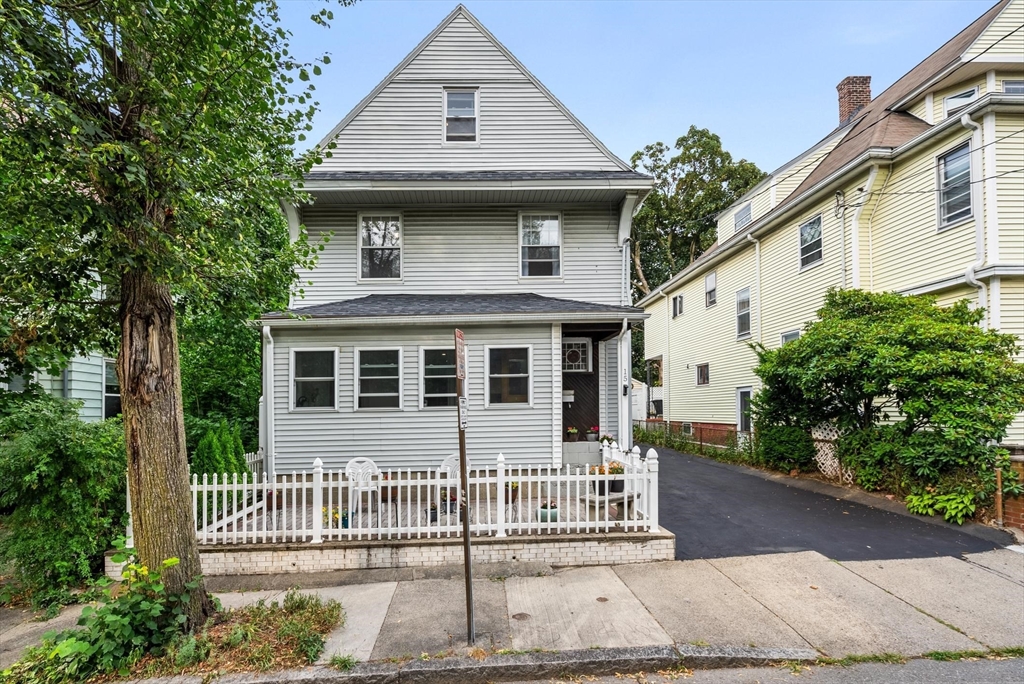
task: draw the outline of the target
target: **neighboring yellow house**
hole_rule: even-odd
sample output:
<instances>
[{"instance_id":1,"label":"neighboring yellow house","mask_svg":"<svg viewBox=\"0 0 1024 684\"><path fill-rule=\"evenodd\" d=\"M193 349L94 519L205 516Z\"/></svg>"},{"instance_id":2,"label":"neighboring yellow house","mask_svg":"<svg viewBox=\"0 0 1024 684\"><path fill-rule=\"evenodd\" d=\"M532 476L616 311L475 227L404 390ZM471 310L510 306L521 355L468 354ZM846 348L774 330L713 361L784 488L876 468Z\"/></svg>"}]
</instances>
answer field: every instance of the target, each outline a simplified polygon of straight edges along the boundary
<instances>
[{"instance_id":1,"label":"neighboring yellow house","mask_svg":"<svg viewBox=\"0 0 1024 684\"><path fill-rule=\"evenodd\" d=\"M1024 0L1003 0L873 100L870 95L870 77L849 77L838 85L841 126L807 151L769 176L718 217L718 241L706 254L637 303L651 315L645 325L646 359L662 366L663 416L687 430L697 425L724 430L750 430L744 409L758 385L750 341L777 348L813 320L830 286L935 295L942 305L966 298L987 309L984 325L1024 337ZM1003 443L1024 446L1024 416L1018 416Z\"/></svg>"}]
</instances>

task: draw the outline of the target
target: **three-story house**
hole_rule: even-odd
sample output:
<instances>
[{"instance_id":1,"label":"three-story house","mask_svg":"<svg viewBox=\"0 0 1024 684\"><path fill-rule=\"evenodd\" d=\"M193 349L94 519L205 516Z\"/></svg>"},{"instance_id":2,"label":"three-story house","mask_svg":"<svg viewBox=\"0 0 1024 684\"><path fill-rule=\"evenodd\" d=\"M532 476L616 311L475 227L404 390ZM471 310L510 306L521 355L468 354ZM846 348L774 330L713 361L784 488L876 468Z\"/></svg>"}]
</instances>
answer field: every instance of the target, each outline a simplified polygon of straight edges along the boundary
<instances>
[{"instance_id":1,"label":"three-story house","mask_svg":"<svg viewBox=\"0 0 1024 684\"><path fill-rule=\"evenodd\" d=\"M610 152L524 66L460 5L330 132L321 145L335 142L333 153L307 175L305 186L313 202L285 210L295 236L303 224L312 240L331 234L315 269L300 274L304 291L287 312L269 313L262 318L265 379L261 439L271 472L307 468L315 456L334 469L356 456L370 457L384 467L431 468L458 448L453 330L463 329L467 346L468 458L473 463L489 463L502 452L508 462L561 464L570 426L583 433L592 428L630 443L630 328L647 315L630 304L628 242L632 217L653 183Z\"/></svg>"}]
</instances>

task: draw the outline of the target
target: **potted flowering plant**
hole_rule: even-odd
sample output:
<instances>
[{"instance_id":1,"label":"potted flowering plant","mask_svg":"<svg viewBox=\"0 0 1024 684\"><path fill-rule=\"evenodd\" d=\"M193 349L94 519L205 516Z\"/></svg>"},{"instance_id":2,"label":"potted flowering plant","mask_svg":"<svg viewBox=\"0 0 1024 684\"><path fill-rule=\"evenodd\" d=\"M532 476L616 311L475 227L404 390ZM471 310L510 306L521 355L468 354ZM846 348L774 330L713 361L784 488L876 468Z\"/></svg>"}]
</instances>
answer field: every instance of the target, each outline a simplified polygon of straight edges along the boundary
<instances>
[{"instance_id":1,"label":"potted flowering plant","mask_svg":"<svg viewBox=\"0 0 1024 684\"><path fill-rule=\"evenodd\" d=\"M505 482L505 501L507 505L511 505L517 502L519 494L519 482Z\"/></svg>"},{"instance_id":2,"label":"potted flowering plant","mask_svg":"<svg viewBox=\"0 0 1024 684\"><path fill-rule=\"evenodd\" d=\"M592 442L597 441L599 430L599 426L593 426L588 429L586 433L586 437L587 441Z\"/></svg>"},{"instance_id":3,"label":"potted flowering plant","mask_svg":"<svg viewBox=\"0 0 1024 684\"><path fill-rule=\"evenodd\" d=\"M601 480L593 482L595 490L598 495L604 495L606 492L606 482L607 484L607 492L612 493L620 493L624 491L625 480L621 478L610 478L607 480ZM596 475L624 475L624 465L620 462L611 460L608 464L604 464L591 467L590 472Z\"/></svg>"},{"instance_id":4,"label":"potted flowering plant","mask_svg":"<svg viewBox=\"0 0 1024 684\"><path fill-rule=\"evenodd\" d=\"M615 440L613 436L609 434L604 434L600 439L601 443L606 443L610 446Z\"/></svg>"},{"instance_id":5,"label":"potted flowering plant","mask_svg":"<svg viewBox=\"0 0 1024 684\"><path fill-rule=\"evenodd\" d=\"M579 436L579 432L577 428L573 426L566 427L567 441L572 442L578 441Z\"/></svg>"},{"instance_id":6,"label":"potted flowering plant","mask_svg":"<svg viewBox=\"0 0 1024 684\"><path fill-rule=\"evenodd\" d=\"M458 502L456 492L454 488L441 488L438 504L432 504L433 508L439 508L444 513L449 514L456 513L458 506Z\"/></svg>"},{"instance_id":7,"label":"potted flowering plant","mask_svg":"<svg viewBox=\"0 0 1024 684\"><path fill-rule=\"evenodd\" d=\"M322 511L324 527L330 529L347 529L349 526L349 520L348 511L337 508L333 508L329 515L327 507L323 507Z\"/></svg>"},{"instance_id":8,"label":"potted flowering plant","mask_svg":"<svg viewBox=\"0 0 1024 684\"><path fill-rule=\"evenodd\" d=\"M537 513L539 522L556 522L558 519L558 505L556 500L548 500L540 503Z\"/></svg>"}]
</instances>

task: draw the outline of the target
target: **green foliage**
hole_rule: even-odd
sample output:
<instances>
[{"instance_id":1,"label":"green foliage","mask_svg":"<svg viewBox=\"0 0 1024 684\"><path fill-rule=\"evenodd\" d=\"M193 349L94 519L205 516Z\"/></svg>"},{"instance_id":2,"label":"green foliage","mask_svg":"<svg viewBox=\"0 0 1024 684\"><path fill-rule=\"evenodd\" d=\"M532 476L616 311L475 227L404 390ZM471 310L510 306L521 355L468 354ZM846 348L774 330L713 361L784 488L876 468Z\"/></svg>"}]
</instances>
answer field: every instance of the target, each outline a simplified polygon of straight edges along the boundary
<instances>
[{"instance_id":1,"label":"green foliage","mask_svg":"<svg viewBox=\"0 0 1024 684\"><path fill-rule=\"evenodd\" d=\"M937 494L929 490L925 490L907 495L906 504L909 511L916 514L929 516L941 513L946 521L962 524L966 518L973 516L976 508L976 492L961 486L955 490L944 494Z\"/></svg>"},{"instance_id":2,"label":"green foliage","mask_svg":"<svg viewBox=\"0 0 1024 684\"><path fill-rule=\"evenodd\" d=\"M116 562L129 561L123 573L124 583L118 590L107 590L99 608L85 607L78 623L83 629L47 634L41 646L30 649L24 658L3 673L5 680L17 684L60 684L85 681L98 674L116 673L126 676L132 664L148 653L162 655L172 644L177 644L177 657L196 661L202 655L204 646L195 638L181 640L187 618L185 607L190 597L188 593L177 595L169 594L161 580L162 573L178 563L177 559L167 559L158 570L137 564L128 554L115 555Z\"/></svg>"},{"instance_id":3,"label":"green foliage","mask_svg":"<svg viewBox=\"0 0 1024 684\"><path fill-rule=\"evenodd\" d=\"M10 510L0 537L0 562L12 565L17 580L30 591L36 604L68 599L67 589L81 584L103 570L103 555L114 538L123 534L126 521L125 457L122 428L119 419L87 424L78 418L77 405L47 396L21 402L10 414L0 420L0 509Z\"/></svg>"},{"instance_id":4,"label":"green foliage","mask_svg":"<svg viewBox=\"0 0 1024 684\"><path fill-rule=\"evenodd\" d=\"M352 655L346 655L334 654L329 660L328 665L333 668L342 671L348 671L354 668L358 662Z\"/></svg>"},{"instance_id":5,"label":"green foliage","mask_svg":"<svg viewBox=\"0 0 1024 684\"><path fill-rule=\"evenodd\" d=\"M248 472L240 435L240 430L236 425L233 429L226 421L221 421L205 433L193 453L191 465L192 472L198 474L201 478L204 473L211 476L215 473L221 475L242 474Z\"/></svg>"},{"instance_id":6,"label":"green foliage","mask_svg":"<svg viewBox=\"0 0 1024 684\"><path fill-rule=\"evenodd\" d=\"M816 452L814 444L808 431L794 426L786 425L763 425L756 428L756 447L757 457L762 464L770 468L787 472L794 470L806 471L812 469Z\"/></svg>"},{"instance_id":7,"label":"green foliage","mask_svg":"<svg viewBox=\"0 0 1024 684\"><path fill-rule=\"evenodd\" d=\"M1018 342L1014 336L978 327L984 312L970 308L966 300L945 308L935 306L933 298L851 290L830 290L816 321L808 325L799 339L774 350L754 344L759 361L756 371L764 385L753 401L759 424L792 426L804 430L829 422L839 427L838 454L844 466L853 470L860 486L922 497L921 490L932 488L937 506L929 498L911 500L914 510L934 510L960 523L988 501L995 489L994 467L1006 465L1006 452L996 445L1015 415L1024 408L1024 366L1013 361ZM1012 477L1007 478L1005 492L1019 491L1021 485Z\"/></svg>"}]
</instances>

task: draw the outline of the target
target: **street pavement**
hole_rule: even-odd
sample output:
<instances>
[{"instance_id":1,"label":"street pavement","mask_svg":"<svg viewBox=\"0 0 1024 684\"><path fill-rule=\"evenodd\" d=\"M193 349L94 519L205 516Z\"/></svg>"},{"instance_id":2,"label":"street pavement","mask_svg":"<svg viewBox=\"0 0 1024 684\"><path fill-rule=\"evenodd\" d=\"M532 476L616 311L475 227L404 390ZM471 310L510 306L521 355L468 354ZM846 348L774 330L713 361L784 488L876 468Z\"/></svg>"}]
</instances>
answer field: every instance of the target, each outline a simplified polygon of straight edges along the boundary
<instances>
[{"instance_id":1,"label":"street pavement","mask_svg":"<svg viewBox=\"0 0 1024 684\"><path fill-rule=\"evenodd\" d=\"M883 510L797 486L804 483L785 477L769 476L753 469L715 461L659 447L659 512L661 524L676 534L676 558L680 560L813 551L835 560L848 561L949 556L992 550L1010 542L987 541L949 526L933 524L922 519Z\"/></svg>"}]
</instances>

